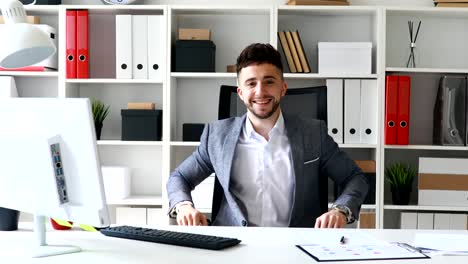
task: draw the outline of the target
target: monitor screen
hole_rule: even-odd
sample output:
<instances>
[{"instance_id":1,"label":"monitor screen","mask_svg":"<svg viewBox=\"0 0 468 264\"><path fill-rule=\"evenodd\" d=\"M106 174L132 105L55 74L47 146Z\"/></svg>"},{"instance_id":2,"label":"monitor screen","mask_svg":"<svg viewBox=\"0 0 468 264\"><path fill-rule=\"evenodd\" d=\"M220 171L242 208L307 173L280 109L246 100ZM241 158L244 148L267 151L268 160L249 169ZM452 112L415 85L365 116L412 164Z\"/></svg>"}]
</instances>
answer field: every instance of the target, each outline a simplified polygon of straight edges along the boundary
<instances>
[{"instance_id":1,"label":"monitor screen","mask_svg":"<svg viewBox=\"0 0 468 264\"><path fill-rule=\"evenodd\" d=\"M95 132L89 99L74 98L63 99L51 98L12 98L0 100L0 119L2 123L0 130L0 158L1 162L0 193L0 206L34 214L36 220L44 221L45 216L98 227L108 226L110 222L106 203L99 159L97 150ZM44 223L35 223L35 232L43 232Z\"/></svg>"},{"instance_id":2,"label":"monitor screen","mask_svg":"<svg viewBox=\"0 0 468 264\"><path fill-rule=\"evenodd\" d=\"M283 112L296 115L323 120L327 123L327 99L326 86L317 86L319 87L296 88L288 88L285 96L281 100L280 104ZM237 95L237 86L232 86L222 85L220 92L218 119L223 119L237 116L241 116L246 112L246 108L244 104Z\"/></svg>"}]
</instances>

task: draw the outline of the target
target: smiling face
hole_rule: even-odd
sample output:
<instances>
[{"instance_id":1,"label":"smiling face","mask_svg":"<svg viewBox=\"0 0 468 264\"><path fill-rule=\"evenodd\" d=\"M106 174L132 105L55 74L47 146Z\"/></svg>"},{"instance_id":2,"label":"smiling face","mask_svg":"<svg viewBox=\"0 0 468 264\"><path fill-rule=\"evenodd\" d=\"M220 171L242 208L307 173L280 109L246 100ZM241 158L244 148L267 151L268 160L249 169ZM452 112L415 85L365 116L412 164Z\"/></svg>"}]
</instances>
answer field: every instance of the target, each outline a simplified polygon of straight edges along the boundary
<instances>
[{"instance_id":1,"label":"smiling face","mask_svg":"<svg viewBox=\"0 0 468 264\"><path fill-rule=\"evenodd\" d=\"M239 73L238 78L239 84L237 91L240 98L247 107L249 114L259 119L272 119L276 120L279 114L280 108L279 106L281 97L285 95L287 88L287 86L282 77L281 71L274 65L267 63L263 63L259 64L252 64L242 69Z\"/></svg>"}]
</instances>

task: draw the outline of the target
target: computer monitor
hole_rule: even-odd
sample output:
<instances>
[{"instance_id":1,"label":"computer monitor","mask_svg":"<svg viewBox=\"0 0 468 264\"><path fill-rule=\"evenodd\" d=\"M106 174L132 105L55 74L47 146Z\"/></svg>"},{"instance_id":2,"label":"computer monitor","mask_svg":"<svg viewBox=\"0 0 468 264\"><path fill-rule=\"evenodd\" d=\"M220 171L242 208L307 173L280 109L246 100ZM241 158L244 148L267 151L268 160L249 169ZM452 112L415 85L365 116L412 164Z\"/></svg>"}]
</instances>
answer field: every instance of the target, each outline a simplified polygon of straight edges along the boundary
<instances>
[{"instance_id":1,"label":"computer monitor","mask_svg":"<svg viewBox=\"0 0 468 264\"><path fill-rule=\"evenodd\" d=\"M327 91L326 86L316 86L318 87L294 88L289 88L280 102L282 112L296 115L323 120L327 123ZM237 87L235 86L222 85L220 91L218 114L218 119L223 119L242 115L246 112L246 108L244 104L237 95Z\"/></svg>"},{"instance_id":2,"label":"computer monitor","mask_svg":"<svg viewBox=\"0 0 468 264\"><path fill-rule=\"evenodd\" d=\"M45 223L46 217L50 217L98 227L108 226L110 222L106 203L90 103L88 99L78 98L59 99L55 98L11 98L0 100L0 163L0 206L34 214L35 218L34 232L37 233L38 245L32 252L33 256L39 257L69 253L80 251L78 247L56 246L47 246L45 242Z\"/></svg>"}]
</instances>

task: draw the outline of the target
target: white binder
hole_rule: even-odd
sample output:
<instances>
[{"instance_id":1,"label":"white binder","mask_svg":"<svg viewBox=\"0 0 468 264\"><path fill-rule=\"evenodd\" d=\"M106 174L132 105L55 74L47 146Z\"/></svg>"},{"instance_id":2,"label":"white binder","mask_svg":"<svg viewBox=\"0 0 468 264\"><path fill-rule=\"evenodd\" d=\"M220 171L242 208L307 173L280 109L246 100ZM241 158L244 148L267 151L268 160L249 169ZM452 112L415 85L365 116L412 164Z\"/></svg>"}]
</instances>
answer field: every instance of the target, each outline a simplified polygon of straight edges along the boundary
<instances>
[{"instance_id":1,"label":"white binder","mask_svg":"<svg viewBox=\"0 0 468 264\"><path fill-rule=\"evenodd\" d=\"M158 15L149 15L148 18L148 34L147 32L148 40L148 79L159 81L163 81L164 75L164 70L166 63L165 41L166 37L166 21L164 16Z\"/></svg>"},{"instance_id":2,"label":"white binder","mask_svg":"<svg viewBox=\"0 0 468 264\"><path fill-rule=\"evenodd\" d=\"M1 76L0 79L0 98L7 98L14 97L18 97L18 93L16 87L15 81L13 77L9 76Z\"/></svg>"},{"instance_id":3,"label":"white binder","mask_svg":"<svg viewBox=\"0 0 468 264\"><path fill-rule=\"evenodd\" d=\"M417 229L427 229L429 230L434 229L434 214L432 213L418 213L417 220Z\"/></svg>"},{"instance_id":4,"label":"white binder","mask_svg":"<svg viewBox=\"0 0 468 264\"><path fill-rule=\"evenodd\" d=\"M360 143L360 103L361 97L360 80L356 79L345 79L344 84L344 143L347 144Z\"/></svg>"},{"instance_id":5,"label":"white binder","mask_svg":"<svg viewBox=\"0 0 468 264\"><path fill-rule=\"evenodd\" d=\"M132 15L116 15L116 79L132 79L132 19Z\"/></svg>"},{"instance_id":6,"label":"white binder","mask_svg":"<svg viewBox=\"0 0 468 264\"><path fill-rule=\"evenodd\" d=\"M343 143L343 79L326 79L327 93L327 114L328 130L328 134L333 138L336 143L341 144Z\"/></svg>"},{"instance_id":7,"label":"white binder","mask_svg":"<svg viewBox=\"0 0 468 264\"><path fill-rule=\"evenodd\" d=\"M132 30L133 40L132 44L133 66L132 65L133 72L133 79L148 79L148 15L132 15Z\"/></svg>"},{"instance_id":8,"label":"white binder","mask_svg":"<svg viewBox=\"0 0 468 264\"><path fill-rule=\"evenodd\" d=\"M372 80L363 79L361 82L361 107L360 116L361 114L360 123L360 142L366 144L377 144L377 129L378 107L377 109L378 95L377 80Z\"/></svg>"}]
</instances>

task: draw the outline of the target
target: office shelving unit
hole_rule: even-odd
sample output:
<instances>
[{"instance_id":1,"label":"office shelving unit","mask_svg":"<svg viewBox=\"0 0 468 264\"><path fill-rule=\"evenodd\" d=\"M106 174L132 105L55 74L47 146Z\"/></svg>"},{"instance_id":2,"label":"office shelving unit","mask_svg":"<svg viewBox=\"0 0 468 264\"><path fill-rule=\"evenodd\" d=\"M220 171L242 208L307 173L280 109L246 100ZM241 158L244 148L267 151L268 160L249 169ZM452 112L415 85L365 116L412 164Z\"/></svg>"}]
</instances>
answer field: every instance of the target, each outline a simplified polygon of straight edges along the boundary
<instances>
[{"instance_id":1,"label":"office shelving unit","mask_svg":"<svg viewBox=\"0 0 468 264\"><path fill-rule=\"evenodd\" d=\"M165 186L171 171L197 148L199 142L182 142L182 123L206 123L217 119L219 89L220 85L236 85L236 73L226 73L226 65L235 63L236 58L243 48L253 42L270 43L278 48L277 31L286 30L299 30L312 73L290 73L285 69L285 78L290 87L306 87L324 85L327 79L377 79L378 97L378 144L339 144L354 159L370 159L376 161L376 204L364 205L363 210L376 212L376 228L394 228L398 222L397 213L403 211L443 211L466 212L468 208L448 207L432 207L415 205L417 189L413 189L412 206L391 206L389 188L384 181L384 167L392 162L407 160L416 166L418 156L468 157L468 147L456 147L434 146L429 139L432 134L432 108L437 87L436 83L442 74L468 74L467 50L468 38L463 33L468 23L468 12L460 9L414 8L365 6L289 6L277 5L243 6L191 5L158 5L158 1L143 1L144 5L107 6L96 0L83 1L84 5L75 5L76 1L64 0L62 6L27 6L28 15L41 16L41 22L57 28L59 33L59 70L55 72L0 72L0 75L14 75L21 97L95 97L111 105L111 113L104 122L101 140L97 141L102 165L127 166L131 168L132 176L131 196L127 199L109 202L114 215L116 207L149 208L160 208L158 217L164 218L168 204ZM167 35L161 36L166 44L165 74L162 81L115 79L115 14L148 14L165 16L167 23ZM385 79L387 74L409 74L412 78L410 146L385 146L383 134ZM216 45L216 71L212 73L173 72L171 59L178 27L199 28L211 28L213 41ZM372 73L359 75L333 74L320 74L317 70L317 45L318 41L361 41L372 42ZM65 79L65 13L67 9L88 9L90 25L90 79ZM121 127L120 109L125 108L128 101L154 101L158 109L163 109L163 135L161 141L120 141ZM416 53L418 68L412 69L405 68L409 43L407 20L423 20ZM440 30L444 32L444 37L437 37ZM454 45L454 39L459 40L461 45ZM454 30L444 30L450 26Z\"/></svg>"}]
</instances>

